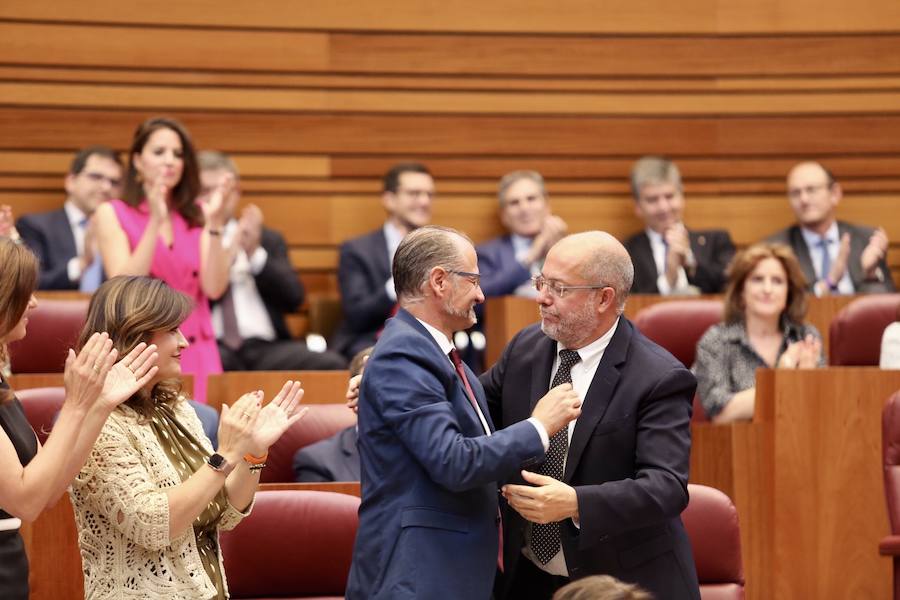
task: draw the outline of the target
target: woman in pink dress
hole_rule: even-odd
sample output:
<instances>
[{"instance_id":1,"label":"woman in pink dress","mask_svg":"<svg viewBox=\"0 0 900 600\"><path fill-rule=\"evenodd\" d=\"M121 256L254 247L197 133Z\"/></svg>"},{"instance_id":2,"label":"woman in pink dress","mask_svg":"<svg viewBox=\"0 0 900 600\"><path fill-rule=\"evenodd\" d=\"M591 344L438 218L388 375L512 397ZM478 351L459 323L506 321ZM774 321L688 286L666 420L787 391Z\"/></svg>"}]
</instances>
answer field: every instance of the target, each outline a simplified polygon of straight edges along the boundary
<instances>
[{"instance_id":1,"label":"woman in pink dress","mask_svg":"<svg viewBox=\"0 0 900 600\"><path fill-rule=\"evenodd\" d=\"M194 400L206 402L206 375L223 372L210 314L209 299L218 299L227 289L232 253L222 246L221 232L226 220L223 200L234 180L226 180L202 207L196 200L201 191L194 148L186 130L179 122L165 118L152 118L141 124L136 130L130 150L123 198L101 205L95 213L98 242L106 275L147 275L161 279L193 300L195 309L180 327L190 345L181 354L182 372L194 374Z\"/></svg>"}]
</instances>

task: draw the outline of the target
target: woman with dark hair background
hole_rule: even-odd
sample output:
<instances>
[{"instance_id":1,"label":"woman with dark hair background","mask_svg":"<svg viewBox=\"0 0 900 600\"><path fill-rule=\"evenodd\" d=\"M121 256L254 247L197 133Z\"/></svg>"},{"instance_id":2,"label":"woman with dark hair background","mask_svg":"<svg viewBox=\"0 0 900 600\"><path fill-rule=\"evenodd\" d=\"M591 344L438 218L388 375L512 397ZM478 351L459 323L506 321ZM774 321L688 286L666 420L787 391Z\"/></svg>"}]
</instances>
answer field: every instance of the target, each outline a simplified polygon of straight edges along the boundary
<instances>
[{"instance_id":1,"label":"woman with dark hair background","mask_svg":"<svg viewBox=\"0 0 900 600\"><path fill-rule=\"evenodd\" d=\"M64 371L65 401L45 445L41 446L27 420L21 405L5 380L0 377L0 598L7 600L26 600L28 596L28 563L19 529L22 521L33 521L46 508L56 503L85 461L102 427L111 411L154 377L157 373L155 347L142 343L135 345L125 358L115 363L118 354L107 334L96 332L84 341L77 355L69 349ZM36 258L26 247L0 236L0 362L6 362L6 344L25 337L29 312L37 306L33 293L37 283L38 267Z\"/></svg>"},{"instance_id":2,"label":"woman with dark hair background","mask_svg":"<svg viewBox=\"0 0 900 600\"><path fill-rule=\"evenodd\" d=\"M227 288L233 252L223 247L221 233L227 219L224 200L235 181L227 177L202 206L196 201L201 191L196 157L193 144L187 130L176 120L158 117L147 120L136 129L129 152L129 164L125 179L123 198L101 205L95 213L98 242L107 276L128 275L148 275L162 280L188 296L194 303L194 309L183 324L182 329L190 344L183 357L184 372L194 374L194 400L206 402L206 375L222 371L208 300L219 298Z\"/></svg>"},{"instance_id":3,"label":"woman with dark hair background","mask_svg":"<svg viewBox=\"0 0 900 600\"><path fill-rule=\"evenodd\" d=\"M692 368L697 378L700 400L710 420L721 423L752 418L755 404L755 373L757 368L813 368L824 364L820 334L813 326L804 323L807 308L805 280L798 261L788 246L774 243L759 243L735 255L728 269L728 281L725 293L724 322L710 328L698 342L696 360Z\"/></svg>"}]
</instances>

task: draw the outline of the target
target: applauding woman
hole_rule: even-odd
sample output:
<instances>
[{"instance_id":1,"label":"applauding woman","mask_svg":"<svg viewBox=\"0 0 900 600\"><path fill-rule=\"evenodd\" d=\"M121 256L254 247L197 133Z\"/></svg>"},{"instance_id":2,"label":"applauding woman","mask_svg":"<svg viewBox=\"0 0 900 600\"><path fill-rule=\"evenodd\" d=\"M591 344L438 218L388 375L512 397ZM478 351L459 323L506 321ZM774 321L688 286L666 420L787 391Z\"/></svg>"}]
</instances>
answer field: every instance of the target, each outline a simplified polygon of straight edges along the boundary
<instances>
[{"instance_id":1,"label":"applauding woman","mask_svg":"<svg viewBox=\"0 0 900 600\"><path fill-rule=\"evenodd\" d=\"M698 380L698 394L708 417L717 423L752 419L755 405L755 373L757 368L814 368L824 364L820 335L813 326L804 323L807 308L806 285L799 263L788 246L780 244L760 243L748 248L734 257L729 267L724 303L724 322L710 328L699 341L693 370Z\"/></svg>"},{"instance_id":2,"label":"applauding woman","mask_svg":"<svg viewBox=\"0 0 900 600\"><path fill-rule=\"evenodd\" d=\"M100 205L95 214L98 242L106 274L111 277L119 275L148 275L162 280L191 299L193 308L181 327L190 344L182 358L184 372L194 374L194 400L205 402L206 375L223 371L210 314L209 299L218 299L227 290L229 269L235 252L223 249L221 233L227 219L225 201L234 178L225 178L202 207L197 201L201 191L196 157L191 139L183 126L175 120L154 117L141 124L136 130L129 153L129 162L122 199Z\"/></svg>"},{"instance_id":3,"label":"applauding woman","mask_svg":"<svg viewBox=\"0 0 900 600\"><path fill-rule=\"evenodd\" d=\"M91 338L95 331L107 331L120 353L147 341L158 346L158 370L152 379L111 414L72 489L87 598L202 599L227 599L227 588L218 545L218 530L233 528L249 511L269 446L306 412L297 410L303 391L299 383L289 381L268 405L262 406L262 392L246 393L230 407L223 405L218 433L219 453L214 453L196 415L180 393L181 358L188 344L178 327L191 312L190 300L156 278L128 276L112 278L101 286L92 299L80 343Z\"/></svg>"},{"instance_id":4,"label":"applauding woman","mask_svg":"<svg viewBox=\"0 0 900 600\"><path fill-rule=\"evenodd\" d=\"M5 380L0 379L0 598L7 600L28 600L28 562L18 529L22 521L32 521L62 495L84 462L107 417L113 409L156 375L154 347L142 343L135 345L124 359L116 363L117 353L106 333L95 333L88 338L77 355L69 349L64 371L65 401L45 445L41 447L25 416L23 409ZM6 362L6 343L22 339L26 335L27 314L38 305L33 295L37 280L37 260L27 248L6 238L0 238L0 362Z\"/></svg>"}]
</instances>

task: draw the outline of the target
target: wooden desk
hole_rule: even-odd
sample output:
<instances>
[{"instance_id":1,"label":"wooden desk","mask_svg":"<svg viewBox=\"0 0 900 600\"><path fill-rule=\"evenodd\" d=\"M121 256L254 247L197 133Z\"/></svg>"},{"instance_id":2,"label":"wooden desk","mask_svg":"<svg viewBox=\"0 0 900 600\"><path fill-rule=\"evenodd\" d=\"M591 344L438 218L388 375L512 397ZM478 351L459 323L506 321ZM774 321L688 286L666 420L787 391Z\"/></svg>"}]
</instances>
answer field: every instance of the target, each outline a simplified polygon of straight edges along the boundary
<instances>
[{"instance_id":1,"label":"wooden desk","mask_svg":"<svg viewBox=\"0 0 900 600\"><path fill-rule=\"evenodd\" d=\"M757 409L754 422L720 426L702 423L693 425L693 450L691 460L691 481L720 488L733 498L741 520L742 548L748 595L750 599L793 598L841 599L848 598L890 598L892 560L878 555L878 542L889 530L883 490L881 446L881 410L888 396L900 387L900 371L882 371L876 368L833 368L810 371L760 370L757 381Z\"/></svg>"},{"instance_id":2,"label":"wooden desk","mask_svg":"<svg viewBox=\"0 0 900 600\"><path fill-rule=\"evenodd\" d=\"M489 298L485 304L485 329L486 341L485 364L488 368L496 362L505 346L518 331L531 324L539 321L538 309L535 300L512 296ZM823 337L823 351L828 357L828 337L831 320L840 310L855 298L855 296L832 296L822 298L810 297L807 317L807 321L816 327ZM633 295L628 298L624 315L631 320L643 309L658 303L692 298L705 299L716 299L722 296L710 295L691 297L680 296L676 297L653 295Z\"/></svg>"}]
</instances>

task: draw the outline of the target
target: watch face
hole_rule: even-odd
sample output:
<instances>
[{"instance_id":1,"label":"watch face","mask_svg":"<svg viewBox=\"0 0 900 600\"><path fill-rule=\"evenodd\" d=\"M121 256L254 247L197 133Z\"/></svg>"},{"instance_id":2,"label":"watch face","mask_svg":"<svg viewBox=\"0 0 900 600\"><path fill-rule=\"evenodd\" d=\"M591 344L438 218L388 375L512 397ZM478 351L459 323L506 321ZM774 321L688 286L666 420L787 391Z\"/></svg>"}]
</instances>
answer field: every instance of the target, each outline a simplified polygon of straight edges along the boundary
<instances>
[{"instance_id":1,"label":"watch face","mask_svg":"<svg viewBox=\"0 0 900 600\"><path fill-rule=\"evenodd\" d=\"M208 462L214 469L220 470L225 466L226 462L225 458L221 454L215 453L209 457Z\"/></svg>"}]
</instances>

